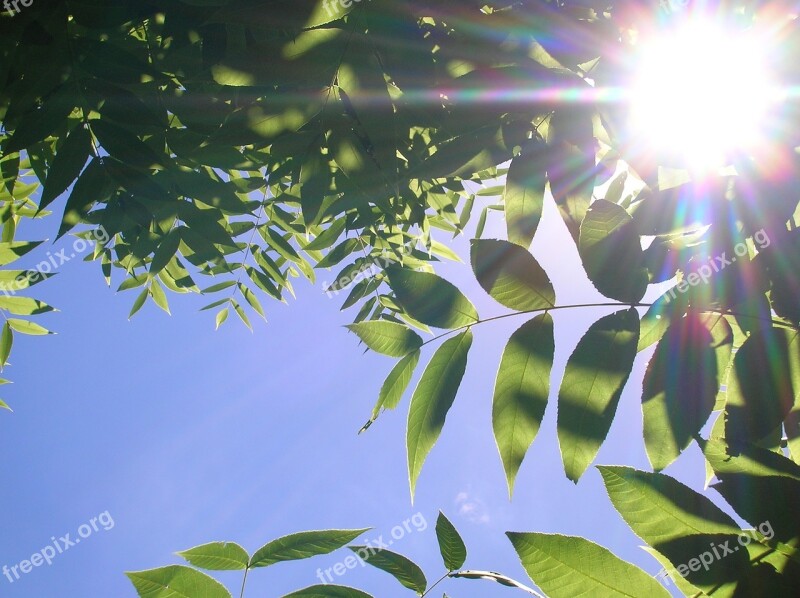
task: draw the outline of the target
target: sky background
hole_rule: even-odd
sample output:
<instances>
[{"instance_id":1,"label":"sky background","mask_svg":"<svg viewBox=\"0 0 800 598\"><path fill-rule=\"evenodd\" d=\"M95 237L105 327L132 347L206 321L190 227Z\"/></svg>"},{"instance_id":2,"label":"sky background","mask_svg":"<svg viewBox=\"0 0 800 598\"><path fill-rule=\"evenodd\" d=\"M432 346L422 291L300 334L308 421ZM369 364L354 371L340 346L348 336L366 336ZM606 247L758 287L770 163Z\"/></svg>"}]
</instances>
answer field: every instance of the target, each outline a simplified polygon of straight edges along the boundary
<instances>
[{"instance_id":1,"label":"sky background","mask_svg":"<svg viewBox=\"0 0 800 598\"><path fill-rule=\"evenodd\" d=\"M78 527L108 510L115 527L97 532L12 584L0 575L0 597L136 596L123 572L183 563L174 553L210 541L236 541L251 554L266 542L286 534L310 529L374 527L354 543L391 537L391 529L420 512L428 529L408 533L390 547L420 563L431 583L444 572L433 527L440 508L460 530L469 551L466 568L498 571L530 584L504 531L556 532L587 537L655 575L660 569L614 510L594 467L575 486L563 474L555 427L557 393L566 360L589 325L613 308L555 311L556 351L549 404L541 430L521 468L511 503L491 428L491 399L497 365L509 335L526 321L523 315L477 326L466 375L442 435L425 464L411 505L404 444L409 391L397 411L385 413L365 434L358 435L395 360L363 351L356 337L343 328L357 312L338 310L346 294L329 299L321 289L336 273L320 271L317 285L296 284L298 298L286 305L263 299L270 323L257 322L252 334L234 316L215 333L213 312L197 312L210 298L170 295L172 318L149 302L130 322L127 316L138 291L113 292L122 280L118 272L109 290L97 264L74 260L61 267L57 277L35 287L30 294L61 309L34 320L59 333L53 337L17 337L5 376L15 381L0 392L15 413L0 412L0 500L4 521L0 542L0 565L14 566L67 532L76 537ZM550 201L531 250L552 278L560 304L605 301L585 278L576 251ZM643 445L640 401L641 377L652 348L638 356L608 439L595 462L649 468ZM315 573L344 560L349 550L251 571L245 596L276 596L320 582ZM385 572L359 566L335 580L380 597L414 595ZM483 318L507 312L477 285L467 264L444 264L436 271L464 289ZM436 588L458 598L526 595L487 581L448 580ZM699 452L694 446L665 472L700 490L705 475ZM485 237L505 237L500 212L491 212ZM242 572L213 574L238 596ZM52 247L42 246L17 264L31 267ZM438 236L465 256L468 237L452 241ZM47 221L47 236L54 237L57 217ZM34 229L22 229L17 238L37 238ZM416 372L416 381L432 351L427 350ZM72 247L72 239L61 239L55 248Z\"/></svg>"}]
</instances>

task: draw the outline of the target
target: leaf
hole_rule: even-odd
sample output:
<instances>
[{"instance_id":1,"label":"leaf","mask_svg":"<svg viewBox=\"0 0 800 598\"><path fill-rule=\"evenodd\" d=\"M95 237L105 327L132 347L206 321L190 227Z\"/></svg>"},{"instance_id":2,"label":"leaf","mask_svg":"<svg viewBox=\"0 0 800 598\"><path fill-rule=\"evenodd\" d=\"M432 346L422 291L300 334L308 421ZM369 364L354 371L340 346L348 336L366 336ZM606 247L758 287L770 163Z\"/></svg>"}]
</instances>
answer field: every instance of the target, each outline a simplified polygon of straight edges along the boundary
<instances>
[{"instance_id":1,"label":"leaf","mask_svg":"<svg viewBox=\"0 0 800 598\"><path fill-rule=\"evenodd\" d=\"M244 311L238 303L237 301L231 300L231 304L233 307L235 312L248 329L252 332L253 329L248 317Z\"/></svg>"},{"instance_id":2,"label":"leaf","mask_svg":"<svg viewBox=\"0 0 800 598\"><path fill-rule=\"evenodd\" d=\"M12 329L23 334L37 336L54 334L53 333L36 323L25 320L10 318L6 321Z\"/></svg>"},{"instance_id":3,"label":"leaf","mask_svg":"<svg viewBox=\"0 0 800 598\"><path fill-rule=\"evenodd\" d=\"M125 573L135 587L140 598L231 598L231 595L225 587L209 576L189 567L175 565L162 568Z\"/></svg>"},{"instance_id":4,"label":"leaf","mask_svg":"<svg viewBox=\"0 0 800 598\"><path fill-rule=\"evenodd\" d=\"M329 227L327 228L312 241L304 247L304 251L316 251L326 249L334 244L338 240L345 228L346 224L346 218L340 218L340 219L333 221Z\"/></svg>"},{"instance_id":5,"label":"leaf","mask_svg":"<svg viewBox=\"0 0 800 598\"><path fill-rule=\"evenodd\" d=\"M527 451L538 433L546 409L550 387L550 378L555 349L553 318L548 314L541 314L526 323L513 333L504 351L497 374L493 399L492 416L493 431L503 464L510 496L512 495L516 476Z\"/></svg>"},{"instance_id":6,"label":"leaf","mask_svg":"<svg viewBox=\"0 0 800 598\"><path fill-rule=\"evenodd\" d=\"M673 324L658 344L644 375L642 399L645 444L649 460L656 471L662 470L674 461L687 446L704 425L712 411L719 386L717 365L712 336L698 315L691 313Z\"/></svg>"},{"instance_id":7,"label":"leaf","mask_svg":"<svg viewBox=\"0 0 800 598\"><path fill-rule=\"evenodd\" d=\"M13 411L9 405L2 400L0 400L0 409L3 409L14 412Z\"/></svg>"},{"instance_id":8,"label":"leaf","mask_svg":"<svg viewBox=\"0 0 800 598\"><path fill-rule=\"evenodd\" d=\"M334 248L321 260L316 264L315 268L329 268L339 263L345 258L361 247L359 240L355 238L350 238L345 240Z\"/></svg>"},{"instance_id":9,"label":"leaf","mask_svg":"<svg viewBox=\"0 0 800 598\"><path fill-rule=\"evenodd\" d=\"M0 370L8 364L8 358L10 354L13 343L13 333L8 321L3 325L2 332L0 335Z\"/></svg>"},{"instance_id":10,"label":"leaf","mask_svg":"<svg viewBox=\"0 0 800 598\"><path fill-rule=\"evenodd\" d=\"M512 159L507 175L504 196L504 203L508 240L526 249L530 246L541 219L547 178L546 174L547 164L544 159L546 148L539 140L530 146L530 151L525 151Z\"/></svg>"},{"instance_id":11,"label":"leaf","mask_svg":"<svg viewBox=\"0 0 800 598\"><path fill-rule=\"evenodd\" d=\"M705 441L702 448L705 456L715 473L720 475L729 474L741 474L755 477L780 476L800 481L800 466L785 457L770 450L753 445L739 445L732 448L723 438L712 438Z\"/></svg>"},{"instance_id":12,"label":"leaf","mask_svg":"<svg viewBox=\"0 0 800 598\"><path fill-rule=\"evenodd\" d=\"M371 565L392 575L405 587L415 591L421 595L427 590L427 580L422 570L412 561L402 555L387 550L364 546L348 546L351 550L357 554L359 558Z\"/></svg>"},{"instance_id":13,"label":"leaf","mask_svg":"<svg viewBox=\"0 0 800 598\"><path fill-rule=\"evenodd\" d=\"M558 435L565 471L568 478L577 482L595 457L611 426L622 391L632 370L639 334L639 315L633 308L606 316L595 322L581 340L568 360L558 399Z\"/></svg>"},{"instance_id":14,"label":"leaf","mask_svg":"<svg viewBox=\"0 0 800 598\"><path fill-rule=\"evenodd\" d=\"M149 289L150 294L157 306L170 315L170 312L166 295L162 287L157 281L153 281Z\"/></svg>"},{"instance_id":15,"label":"leaf","mask_svg":"<svg viewBox=\"0 0 800 598\"><path fill-rule=\"evenodd\" d=\"M229 308L227 307L218 312L215 319L215 329L218 330L222 324L226 321L229 315Z\"/></svg>"},{"instance_id":16,"label":"leaf","mask_svg":"<svg viewBox=\"0 0 800 598\"><path fill-rule=\"evenodd\" d=\"M607 297L628 303L635 303L641 300L647 288L649 280L648 272L644 264L644 258L639 235L628 212L619 205L600 199L591 205L580 227L579 251L583 265L590 280L601 294Z\"/></svg>"},{"instance_id":17,"label":"leaf","mask_svg":"<svg viewBox=\"0 0 800 598\"><path fill-rule=\"evenodd\" d=\"M527 250L509 242L497 240L476 240L471 241L471 261L477 280L487 293L504 306L520 311L529 311L548 308L555 306L555 292L547 275L532 255Z\"/></svg>"},{"instance_id":18,"label":"leaf","mask_svg":"<svg viewBox=\"0 0 800 598\"><path fill-rule=\"evenodd\" d=\"M468 353L472 343L472 332L468 329L457 336L444 342L434 354L424 372L413 394L409 411L407 430L407 443L409 478L413 498L416 482L426 458L441 433L448 412L453 403L465 371Z\"/></svg>"},{"instance_id":19,"label":"leaf","mask_svg":"<svg viewBox=\"0 0 800 598\"><path fill-rule=\"evenodd\" d=\"M704 591L721 590L719 595L730 595L737 579L748 566L748 551L734 552L723 559L714 561L709 547L716 544L736 544L736 539L741 532L735 521L705 497L666 475L639 471L626 467L599 466L609 496L614 506L635 534L667 558L694 585ZM691 560L697 561L706 552L711 557L714 567L695 568Z\"/></svg>"},{"instance_id":20,"label":"leaf","mask_svg":"<svg viewBox=\"0 0 800 598\"><path fill-rule=\"evenodd\" d=\"M285 536L267 543L254 554L250 561L250 568L265 567L280 562L299 560L326 554L343 547L370 528L361 529L336 529L301 532Z\"/></svg>"},{"instance_id":21,"label":"leaf","mask_svg":"<svg viewBox=\"0 0 800 598\"><path fill-rule=\"evenodd\" d=\"M149 288L144 288L135 301L129 314L129 320L136 313L141 309L149 295Z\"/></svg>"},{"instance_id":22,"label":"leaf","mask_svg":"<svg viewBox=\"0 0 800 598\"><path fill-rule=\"evenodd\" d=\"M366 321L345 326L357 335L369 348L378 353L394 357L402 357L420 348L423 342L421 337L415 332L403 325L387 321Z\"/></svg>"},{"instance_id":23,"label":"leaf","mask_svg":"<svg viewBox=\"0 0 800 598\"><path fill-rule=\"evenodd\" d=\"M217 571L226 570L242 570L247 568L249 563L249 555L242 547L235 543L229 542L211 542L176 553L198 568Z\"/></svg>"},{"instance_id":24,"label":"leaf","mask_svg":"<svg viewBox=\"0 0 800 598\"><path fill-rule=\"evenodd\" d=\"M467 556L467 549L459 533L453 525L440 510L435 529L440 550L445 566L450 572L460 569L463 565Z\"/></svg>"},{"instance_id":25,"label":"leaf","mask_svg":"<svg viewBox=\"0 0 800 598\"><path fill-rule=\"evenodd\" d=\"M725 435L729 441L733 439L756 442L764 438L779 427L800 397L800 339L797 332L783 329L762 328L754 331L736 353L728 385L725 415Z\"/></svg>"},{"instance_id":26,"label":"leaf","mask_svg":"<svg viewBox=\"0 0 800 598\"><path fill-rule=\"evenodd\" d=\"M14 242L0 242L0 266L5 266L15 261L43 243L40 241L36 242L20 241Z\"/></svg>"},{"instance_id":27,"label":"leaf","mask_svg":"<svg viewBox=\"0 0 800 598\"><path fill-rule=\"evenodd\" d=\"M328 584L311 586L288 594L282 598L372 598L372 596L360 590L344 586Z\"/></svg>"},{"instance_id":28,"label":"leaf","mask_svg":"<svg viewBox=\"0 0 800 598\"><path fill-rule=\"evenodd\" d=\"M62 221L57 234L57 238L61 237L84 219L93 204L104 201L110 197L110 178L106 171L106 167L100 158L94 158L82 172L73 186L65 207Z\"/></svg>"},{"instance_id":29,"label":"leaf","mask_svg":"<svg viewBox=\"0 0 800 598\"><path fill-rule=\"evenodd\" d=\"M674 295L677 287L673 287L654 301L640 321L640 336L636 351L641 351L660 340L666 332L670 324L680 318L686 313L688 306L688 298L686 294Z\"/></svg>"},{"instance_id":30,"label":"leaf","mask_svg":"<svg viewBox=\"0 0 800 598\"><path fill-rule=\"evenodd\" d=\"M584 538L554 534L506 532L529 577L551 598L573 598L577 596L601 596L605 598L625 597L638 598L645 596L669 598L669 592L647 573L614 555L611 551Z\"/></svg>"},{"instance_id":31,"label":"leaf","mask_svg":"<svg viewBox=\"0 0 800 598\"><path fill-rule=\"evenodd\" d=\"M610 498L614 506L636 535L658 550L661 543L695 534L736 534L741 531L735 521L707 498L674 479L663 474L643 472L629 467L613 466L598 466Z\"/></svg>"},{"instance_id":32,"label":"leaf","mask_svg":"<svg viewBox=\"0 0 800 598\"><path fill-rule=\"evenodd\" d=\"M381 388L378 399L374 407L369 421L359 432L365 431L378 417L382 409L387 410L395 409L399 403L408 386L421 355L421 351L417 350L402 358L393 368L384 382Z\"/></svg>"},{"instance_id":33,"label":"leaf","mask_svg":"<svg viewBox=\"0 0 800 598\"><path fill-rule=\"evenodd\" d=\"M181 235L179 229L172 229L160 242L154 254L149 271L151 277L156 275L168 265L177 252L181 241Z\"/></svg>"},{"instance_id":34,"label":"leaf","mask_svg":"<svg viewBox=\"0 0 800 598\"><path fill-rule=\"evenodd\" d=\"M38 209L42 211L69 187L78 176L92 153L91 135L84 125L80 124L71 131L57 153L48 172Z\"/></svg>"},{"instance_id":35,"label":"leaf","mask_svg":"<svg viewBox=\"0 0 800 598\"><path fill-rule=\"evenodd\" d=\"M29 297L11 296L9 297L0 297L0 308L16 315L36 315L53 311L55 309L41 301Z\"/></svg>"},{"instance_id":36,"label":"leaf","mask_svg":"<svg viewBox=\"0 0 800 598\"><path fill-rule=\"evenodd\" d=\"M478 322L478 314L472 303L451 283L433 274L393 266L386 270L390 286L396 295L397 303L412 317L422 323L439 328L452 329L466 326Z\"/></svg>"}]
</instances>

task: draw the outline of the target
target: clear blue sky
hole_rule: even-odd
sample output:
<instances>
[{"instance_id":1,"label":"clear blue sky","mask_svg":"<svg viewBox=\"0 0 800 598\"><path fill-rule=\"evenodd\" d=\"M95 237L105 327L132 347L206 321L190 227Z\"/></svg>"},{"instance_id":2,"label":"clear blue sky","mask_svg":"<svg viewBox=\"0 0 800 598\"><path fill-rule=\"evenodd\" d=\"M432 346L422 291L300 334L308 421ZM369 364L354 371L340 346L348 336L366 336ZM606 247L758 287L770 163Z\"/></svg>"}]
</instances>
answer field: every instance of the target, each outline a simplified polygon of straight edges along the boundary
<instances>
[{"instance_id":1,"label":"clear blue sky","mask_svg":"<svg viewBox=\"0 0 800 598\"><path fill-rule=\"evenodd\" d=\"M259 322L253 335L234 318L215 333L212 312L197 313L203 298L170 295L172 318L149 303L130 323L127 316L137 291L117 294L105 284L97 264L71 261L32 294L62 310L36 320L59 333L47 338L18 337L5 375L15 382L0 394L16 411L0 414L2 535L0 539L0 565L14 565L68 532L75 538L79 527L107 510L115 522L112 530L101 529L12 584L0 576L0 597L136 596L123 572L183 562L172 553L213 540L237 541L251 553L277 536L307 529L374 527L363 539L389 538L393 527L421 512L428 529L407 534L391 547L422 564L431 582L443 572L433 526L440 507L462 533L469 551L466 567L499 571L528 581L504 531L543 531L585 536L655 574L660 568L612 508L596 470L591 468L576 487L564 477L555 430L555 399L566 359L589 324L612 309L556 312L556 353L550 402L541 431L523 465L511 504L490 424L492 388L501 351L510 333L524 322L523 316L477 326L466 377L440 440L424 467L413 506L410 502L404 445L408 395L397 411L384 414L367 433L358 436L393 360L364 352L344 327L354 313L338 311L344 295L329 300L320 285L298 284L298 299L286 305L265 301L270 323ZM584 277L576 252L550 203L532 251L552 277L561 304L602 300ZM649 351L639 356L610 435L596 462L648 468L641 436L640 388ZM345 559L347 550L305 561L275 565L249 574L247 597L275 596L319 582L315 573ZM413 596L386 573L360 566L336 580L380 596ZM504 313L473 281L468 264L443 265L438 272L463 287L483 317ZM489 582L452 580L438 587L458 598L525 595ZM695 447L667 472L701 490L704 470ZM241 572L216 576L238 595ZM504 236L497 212L484 236ZM47 250L43 245L25 264L40 261ZM464 256L467 241L461 238L452 245ZM55 217L46 234L54 237Z\"/></svg>"}]
</instances>

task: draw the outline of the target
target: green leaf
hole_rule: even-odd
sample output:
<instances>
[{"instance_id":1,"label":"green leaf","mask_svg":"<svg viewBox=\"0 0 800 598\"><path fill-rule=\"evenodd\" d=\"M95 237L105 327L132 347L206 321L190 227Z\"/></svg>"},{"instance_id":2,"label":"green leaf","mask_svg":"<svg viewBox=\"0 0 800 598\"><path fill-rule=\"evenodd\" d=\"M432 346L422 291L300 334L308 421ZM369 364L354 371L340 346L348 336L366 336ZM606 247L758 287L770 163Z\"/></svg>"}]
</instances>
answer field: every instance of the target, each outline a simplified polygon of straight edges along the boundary
<instances>
[{"instance_id":1,"label":"green leaf","mask_svg":"<svg viewBox=\"0 0 800 598\"><path fill-rule=\"evenodd\" d=\"M54 311L54 308L38 300L27 297L12 296L8 297L0 297L0 308L16 315L36 315L49 312Z\"/></svg>"},{"instance_id":2,"label":"green leaf","mask_svg":"<svg viewBox=\"0 0 800 598\"><path fill-rule=\"evenodd\" d=\"M239 289L247 302L255 312L259 314L266 321L266 316L262 306L255 294L246 285L239 283Z\"/></svg>"},{"instance_id":3,"label":"green leaf","mask_svg":"<svg viewBox=\"0 0 800 598\"><path fill-rule=\"evenodd\" d=\"M369 348L378 353L394 357L402 357L419 349L423 342L421 337L415 332L403 325L387 321L366 321L345 326L357 335Z\"/></svg>"},{"instance_id":4,"label":"green leaf","mask_svg":"<svg viewBox=\"0 0 800 598\"><path fill-rule=\"evenodd\" d=\"M340 218L340 219L333 221L330 226L326 229L312 241L304 247L304 251L316 251L326 249L334 244L338 240L345 228L346 224L346 218Z\"/></svg>"},{"instance_id":5,"label":"green leaf","mask_svg":"<svg viewBox=\"0 0 800 598\"><path fill-rule=\"evenodd\" d=\"M227 307L218 312L216 316L215 322L216 324L214 328L218 330L222 324L226 321L229 315L229 308Z\"/></svg>"},{"instance_id":6,"label":"green leaf","mask_svg":"<svg viewBox=\"0 0 800 598\"><path fill-rule=\"evenodd\" d=\"M2 400L0 400L0 409L4 409L9 411L13 411L8 404L7 404Z\"/></svg>"},{"instance_id":7,"label":"green leaf","mask_svg":"<svg viewBox=\"0 0 800 598\"><path fill-rule=\"evenodd\" d=\"M10 354L13 343L13 333L8 321L3 326L2 333L0 333L0 370L8 364L8 358Z\"/></svg>"},{"instance_id":8,"label":"green leaf","mask_svg":"<svg viewBox=\"0 0 800 598\"><path fill-rule=\"evenodd\" d=\"M12 329L23 334L37 336L54 334L53 333L36 323L25 320L10 318L6 321Z\"/></svg>"},{"instance_id":9,"label":"green leaf","mask_svg":"<svg viewBox=\"0 0 800 598\"><path fill-rule=\"evenodd\" d=\"M467 556L467 549L460 535L456 529L446 516L440 511L437 520L435 528L441 554L446 568L451 572L460 569L463 565Z\"/></svg>"},{"instance_id":10,"label":"green leaf","mask_svg":"<svg viewBox=\"0 0 800 598\"><path fill-rule=\"evenodd\" d=\"M555 292L547 275L529 251L509 242L497 240L476 240L471 241L471 260L473 269L479 283L486 292L504 306L520 311L529 311L548 308L555 306Z\"/></svg>"},{"instance_id":11,"label":"green leaf","mask_svg":"<svg viewBox=\"0 0 800 598\"><path fill-rule=\"evenodd\" d=\"M672 322L680 318L686 313L688 306L688 294L676 294L677 287L673 287L654 301L641 320L640 327L641 331L636 351L641 351L660 340L666 332Z\"/></svg>"},{"instance_id":12,"label":"green leaf","mask_svg":"<svg viewBox=\"0 0 800 598\"><path fill-rule=\"evenodd\" d=\"M336 529L301 532L285 536L270 542L258 550L250 560L250 568L265 567L280 562L299 560L326 554L343 547L370 528L348 529L340 530Z\"/></svg>"},{"instance_id":13,"label":"green leaf","mask_svg":"<svg viewBox=\"0 0 800 598\"><path fill-rule=\"evenodd\" d=\"M231 299L231 304L233 307L235 312L250 331L252 332L253 328L246 314L239 304L235 301Z\"/></svg>"},{"instance_id":14,"label":"green leaf","mask_svg":"<svg viewBox=\"0 0 800 598\"><path fill-rule=\"evenodd\" d=\"M231 287L236 285L236 281L232 280L228 280L220 283L215 284L201 291L202 294L214 293Z\"/></svg>"},{"instance_id":15,"label":"green leaf","mask_svg":"<svg viewBox=\"0 0 800 598\"><path fill-rule=\"evenodd\" d=\"M558 398L558 435L565 471L568 478L576 483L595 457L611 426L622 391L632 370L639 334L639 316L633 308L606 316L594 323L578 344L567 363Z\"/></svg>"},{"instance_id":16,"label":"green leaf","mask_svg":"<svg viewBox=\"0 0 800 598\"><path fill-rule=\"evenodd\" d=\"M41 244L41 241L36 242L20 241L14 242L4 242L0 243L0 266L5 266L15 261Z\"/></svg>"},{"instance_id":17,"label":"green leaf","mask_svg":"<svg viewBox=\"0 0 800 598\"><path fill-rule=\"evenodd\" d=\"M172 229L160 242L154 254L149 270L150 276L154 276L166 267L175 255L178 250L181 240L181 236L180 231L176 229Z\"/></svg>"},{"instance_id":18,"label":"green leaf","mask_svg":"<svg viewBox=\"0 0 800 598\"><path fill-rule=\"evenodd\" d=\"M92 153L91 135L86 127L80 124L71 131L57 153L48 172L38 209L40 212L65 191L79 175Z\"/></svg>"},{"instance_id":19,"label":"green leaf","mask_svg":"<svg viewBox=\"0 0 800 598\"><path fill-rule=\"evenodd\" d=\"M315 268L329 268L339 263L345 258L361 247L359 240L355 238L350 238L345 240L334 248L321 260L316 264Z\"/></svg>"},{"instance_id":20,"label":"green leaf","mask_svg":"<svg viewBox=\"0 0 800 598\"><path fill-rule=\"evenodd\" d=\"M600 199L591 205L580 227L579 252L587 275L598 291L607 297L628 303L635 303L641 300L647 288L649 281L648 271L644 265L644 256L639 235L628 212L619 205Z\"/></svg>"},{"instance_id":21,"label":"green leaf","mask_svg":"<svg viewBox=\"0 0 800 598\"><path fill-rule=\"evenodd\" d=\"M478 314L472 303L452 284L434 274L406 269L392 266L386 270L390 286L394 292L398 303L410 316L424 324L440 328L451 329L467 326L478 322Z\"/></svg>"},{"instance_id":22,"label":"green leaf","mask_svg":"<svg viewBox=\"0 0 800 598\"><path fill-rule=\"evenodd\" d=\"M707 498L674 479L663 474L639 471L629 467L613 466L598 466L610 498L615 508L636 534L646 542L658 549L659 543L694 534L736 534L741 531L735 521Z\"/></svg>"},{"instance_id":23,"label":"green leaf","mask_svg":"<svg viewBox=\"0 0 800 598\"><path fill-rule=\"evenodd\" d=\"M492 420L494 435L504 467L510 497L513 493L515 479L525 455L537 434L546 409L550 387L550 378L555 349L553 318L548 314L541 314L526 323L513 333L504 351L497 374L493 399Z\"/></svg>"},{"instance_id":24,"label":"green leaf","mask_svg":"<svg viewBox=\"0 0 800 598\"><path fill-rule=\"evenodd\" d=\"M360 590L345 586L325 584L312 586L287 594L282 598L372 598L372 596Z\"/></svg>"},{"instance_id":25,"label":"green leaf","mask_svg":"<svg viewBox=\"0 0 800 598\"><path fill-rule=\"evenodd\" d=\"M455 398L466 368L468 353L472 343L472 332L468 329L457 336L444 342L434 354L423 374L413 394L409 411L407 430L407 444L409 476L412 498L418 477L428 454L436 442L443 428L447 414Z\"/></svg>"},{"instance_id":26,"label":"green leaf","mask_svg":"<svg viewBox=\"0 0 800 598\"><path fill-rule=\"evenodd\" d=\"M630 598L657 597L670 598L670 593L646 572L621 559L605 548L584 538L554 534L507 532L508 536L529 576L551 598L573 598L577 596L601 596L605 598L626 597Z\"/></svg>"},{"instance_id":27,"label":"green leaf","mask_svg":"<svg viewBox=\"0 0 800 598\"><path fill-rule=\"evenodd\" d=\"M748 565L748 551L735 552L720 560L713 560L709 547L713 544L729 544L735 547L741 530L732 519L707 498L666 475L639 471L626 467L599 466L609 496L614 506L636 535L663 555L676 567L684 566L687 580L704 591L720 590L720 595L732 596L732 589ZM712 557L713 566L704 570L689 562L704 553Z\"/></svg>"},{"instance_id":28,"label":"green leaf","mask_svg":"<svg viewBox=\"0 0 800 598\"><path fill-rule=\"evenodd\" d=\"M247 568L249 563L249 556L245 550L236 543L228 542L211 542L176 553L198 568L217 571L226 570L242 570Z\"/></svg>"},{"instance_id":29,"label":"green leaf","mask_svg":"<svg viewBox=\"0 0 800 598\"><path fill-rule=\"evenodd\" d=\"M507 175L504 196L504 203L508 240L526 249L530 246L541 219L547 178L547 164L543 157L544 143L534 142L530 147L530 151L526 150L511 161Z\"/></svg>"},{"instance_id":30,"label":"green leaf","mask_svg":"<svg viewBox=\"0 0 800 598\"><path fill-rule=\"evenodd\" d=\"M645 445L650 462L656 471L662 470L674 461L687 446L704 425L712 411L719 386L716 357L713 345L714 339L698 315L692 313L675 322L659 342L644 374L642 401Z\"/></svg>"},{"instance_id":31,"label":"green leaf","mask_svg":"<svg viewBox=\"0 0 800 598\"><path fill-rule=\"evenodd\" d=\"M124 163L146 169L152 168L162 163L162 159L146 144L139 139L139 137L129 132L125 129L112 124L105 119L91 121L91 129L104 149L112 156Z\"/></svg>"},{"instance_id":32,"label":"green leaf","mask_svg":"<svg viewBox=\"0 0 800 598\"><path fill-rule=\"evenodd\" d=\"M704 442L703 451L705 456L715 473L719 475L730 474L741 474L760 477L773 476L780 476L800 481L800 467L792 461L777 453L751 444L743 445L736 445L734 450L724 439L711 437Z\"/></svg>"},{"instance_id":33,"label":"green leaf","mask_svg":"<svg viewBox=\"0 0 800 598\"><path fill-rule=\"evenodd\" d=\"M183 566L170 566L161 568L134 572L126 572L126 576L130 579L140 598L231 598L231 595L225 587L209 576L197 570Z\"/></svg>"},{"instance_id":34,"label":"green leaf","mask_svg":"<svg viewBox=\"0 0 800 598\"><path fill-rule=\"evenodd\" d=\"M381 388L378 399L373 409L371 417L367 424L361 429L359 433L365 431L379 416L382 409L387 410L395 409L399 403L410 382L421 355L421 351L417 350L402 358L393 368L384 382Z\"/></svg>"},{"instance_id":35,"label":"green leaf","mask_svg":"<svg viewBox=\"0 0 800 598\"><path fill-rule=\"evenodd\" d=\"M157 306L170 315L170 312L168 302L166 295L163 289L159 283L154 280L151 285L149 289L150 294Z\"/></svg>"},{"instance_id":36,"label":"green leaf","mask_svg":"<svg viewBox=\"0 0 800 598\"><path fill-rule=\"evenodd\" d=\"M727 394L725 434L728 441L733 439L756 442L763 439L778 428L800 398L800 338L797 331L781 329L766 328L755 330L736 353L728 384Z\"/></svg>"},{"instance_id":37,"label":"green leaf","mask_svg":"<svg viewBox=\"0 0 800 598\"><path fill-rule=\"evenodd\" d=\"M415 591L420 595L424 593L427 587L427 580L422 570L412 561L402 555L387 550L364 546L348 546L351 550L357 554L359 558L371 565L392 575L405 587Z\"/></svg>"},{"instance_id":38,"label":"green leaf","mask_svg":"<svg viewBox=\"0 0 800 598\"><path fill-rule=\"evenodd\" d=\"M135 301L129 314L129 319L133 317L133 315L139 311L144 304L146 300L149 295L149 289L145 287L137 297Z\"/></svg>"}]
</instances>

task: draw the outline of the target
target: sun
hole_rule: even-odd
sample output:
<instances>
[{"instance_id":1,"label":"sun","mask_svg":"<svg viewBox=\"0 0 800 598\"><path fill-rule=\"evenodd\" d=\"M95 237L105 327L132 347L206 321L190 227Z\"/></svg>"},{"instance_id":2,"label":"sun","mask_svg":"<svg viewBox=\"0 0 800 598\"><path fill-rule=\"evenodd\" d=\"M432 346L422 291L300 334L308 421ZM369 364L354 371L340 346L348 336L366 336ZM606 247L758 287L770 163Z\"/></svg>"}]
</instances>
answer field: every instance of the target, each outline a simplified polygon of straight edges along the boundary
<instances>
[{"instance_id":1,"label":"sun","mask_svg":"<svg viewBox=\"0 0 800 598\"><path fill-rule=\"evenodd\" d=\"M690 20L652 39L641 40L635 77L632 87L630 122L635 136L641 140L643 147L656 154L676 158L691 169L708 169L723 166L733 152L750 152L764 139L765 123L775 99L775 87L769 72L769 62L764 43L750 30L726 28L707 20Z\"/></svg>"}]
</instances>

